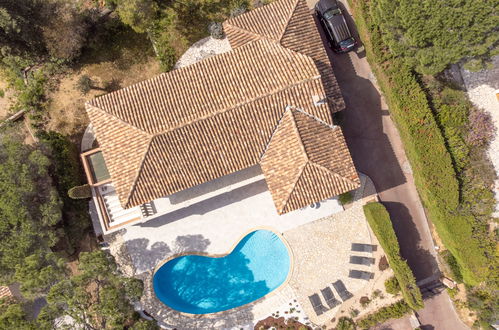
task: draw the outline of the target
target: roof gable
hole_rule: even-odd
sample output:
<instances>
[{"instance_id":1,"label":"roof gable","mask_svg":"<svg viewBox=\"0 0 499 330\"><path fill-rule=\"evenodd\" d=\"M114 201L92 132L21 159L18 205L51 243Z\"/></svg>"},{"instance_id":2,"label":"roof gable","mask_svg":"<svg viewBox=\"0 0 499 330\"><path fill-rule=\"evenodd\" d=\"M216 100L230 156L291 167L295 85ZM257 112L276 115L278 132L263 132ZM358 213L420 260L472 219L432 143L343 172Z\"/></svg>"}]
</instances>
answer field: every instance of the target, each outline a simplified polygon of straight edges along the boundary
<instances>
[{"instance_id":1,"label":"roof gable","mask_svg":"<svg viewBox=\"0 0 499 330\"><path fill-rule=\"evenodd\" d=\"M339 127L331 126L317 118L297 109L289 108L284 115L265 152L260 163L275 205L279 214L285 213L309 205L311 200L318 201L358 188L360 182L354 167L347 148L343 149L344 139Z\"/></svg>"},{"instance_id":2,"label":"roof gable","mask_svg":"<svg viewBox=\"0 0 499 330\"><path fill-rule=\"evenodd\" d=\"M94 124L93 128L96 135L106 162L106 166L115 185L116 191L122 205L126 205L129 196L132 190L146 152L147 152L152 136L128 124L108 113L86 103L86 110L91 122Z\"/></svg>"}]
</instances>

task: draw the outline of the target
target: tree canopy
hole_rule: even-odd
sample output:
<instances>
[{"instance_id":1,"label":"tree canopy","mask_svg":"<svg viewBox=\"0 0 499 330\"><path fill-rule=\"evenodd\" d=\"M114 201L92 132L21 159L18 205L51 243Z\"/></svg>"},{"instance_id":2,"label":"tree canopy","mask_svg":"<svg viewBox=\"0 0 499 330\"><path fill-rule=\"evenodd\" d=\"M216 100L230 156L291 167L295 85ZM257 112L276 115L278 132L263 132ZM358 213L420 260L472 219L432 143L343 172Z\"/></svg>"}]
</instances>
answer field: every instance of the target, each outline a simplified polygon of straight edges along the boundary
<instances>
[{"instance_id":1,"label":"tree canopy","mask_svg":"<svg viewBox=\"0 0 499 330\"><path fill-rule=\"evenodd\" d=\"M75 6L66 1L52 0L48 1L40 0L5 0L0 3L0 58L11 56L17 56L33 58L40 58L46 55L65 60L71 60L78 56L85 42L88 31L87 21L91 15L85 11L81 11Z\"/></svg>"},{"instance_id":2,"label":"tree canopy","mask_svg":"<svg viewBox=\"0 0 499 330\"><path fill-rule=\"evenodd\" d=\"M486 58L496 53L499 42L499 17L497 13L499 2L492 0L424 0L420 1L410 0L373 0L373 17L375 25L379 27L384 41L394 55L404 57L408 64L419 72L426 74L435 74L442 71L450 64L456 63L462 60L472 60L478 58Z\"/></svg>"},{"instance_id":3,"label":"tree canopy","mask_svg":"<svg viewBox=\"0 0 499 330\"><path fill-rule=\"evenodd\" d=\"M121 277L111 256L100 250L90 252L81 252L79 261L78 274L63 280L52 286L47 296L48 305L42 311L40 318L44 320L51 320L62 315L70 316L75 322L89 329L118 329L133 324L137 318L128 300L138 300L142 293L142 283L139 279Z\"/></svg>"},{"instance_id":4,"label":"tree canopy","mask_svg":"<svg viewBox=\"0 0 499 330\"><path fill-rule=\"evenodd\" d=\"M57 231L53 228L61 219L61 204L57 191L53 188L48 172L50 161L41 149L26 145L14 134L9 135L0 135L0 216L1 220L0 225L0 279L4 281L11 279L18 265L22 265L26 262L33 266L38 262L38 267L42 267L41 261L49 261L43 255L58 241Z\"/></svg>"}]
</instances>

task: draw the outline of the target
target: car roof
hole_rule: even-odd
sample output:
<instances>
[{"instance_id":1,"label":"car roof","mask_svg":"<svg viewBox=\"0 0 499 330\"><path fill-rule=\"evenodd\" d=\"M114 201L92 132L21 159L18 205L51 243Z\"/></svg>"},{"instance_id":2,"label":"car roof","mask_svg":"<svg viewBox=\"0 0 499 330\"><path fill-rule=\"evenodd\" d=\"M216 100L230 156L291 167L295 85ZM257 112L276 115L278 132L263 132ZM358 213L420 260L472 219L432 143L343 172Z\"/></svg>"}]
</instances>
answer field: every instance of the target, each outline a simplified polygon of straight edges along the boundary
<instances>
[{"instance_id":1,"label":"car roof","mask_svg":"<svg viewBox=\"0 0 499 330\"><path fill-rule=\"evenodd\" d=\"M327 20L327 24L329 25L332 32L337 42L340 42L351 37L352 36L349 30L344 17L343 15L335 15Z\"/></svg>"},{"instance_id":2,"label":"car roof","mask_svg":"<svg viewBox=\"0 0 499 330\"><path fill-rule=\"evenodd\" d=\"M315 7L317 11L319 11L321 14L331 8L337 8L339 7L337 1L335 0L320 0L316 5Z\"/></svg>"}]
</instances>

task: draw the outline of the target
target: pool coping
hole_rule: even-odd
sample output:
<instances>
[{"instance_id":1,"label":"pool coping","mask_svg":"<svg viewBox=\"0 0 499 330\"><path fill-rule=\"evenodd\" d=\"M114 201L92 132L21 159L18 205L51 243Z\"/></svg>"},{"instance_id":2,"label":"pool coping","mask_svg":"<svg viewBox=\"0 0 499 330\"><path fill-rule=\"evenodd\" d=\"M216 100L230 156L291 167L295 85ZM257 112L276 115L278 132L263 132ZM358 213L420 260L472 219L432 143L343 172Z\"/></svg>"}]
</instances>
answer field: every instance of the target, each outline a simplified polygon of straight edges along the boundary
<instances>
[{"instance_id":1,"label":"pool coping","mask_svg":"<svg viewBox=\"0 0 499 330\"><path fill-rule=\"evenodd\" d=\"M150 278L148 279L150 286L151 293L154 295L154 298L167 308L179 314L179 315L191 318L199 318L201 317L209 319L219 317L229 313L237 312L252 307L267 298L277 294L289 283L294 274L295 258L292 248L282 233L270 226L259 226L248 230L237 238L227 253L217 254L211 254L209 253L196 251L192 252L184 251L180 253L177 253L163 260L156 265L152 271ZM156 271L168 262L176 258L188 255L195 255L216 258L220 258L231 254L244 237L257 230L264 230L271 231L279 237L286 247L290 258L290 265L288 274L284 282L276 288L262 297L249 303L237 307L222 311L204 314L196 314L179 311L162 302L156 295L154 291L154 284L153 282Z\"/></svg>"}]
</instances>

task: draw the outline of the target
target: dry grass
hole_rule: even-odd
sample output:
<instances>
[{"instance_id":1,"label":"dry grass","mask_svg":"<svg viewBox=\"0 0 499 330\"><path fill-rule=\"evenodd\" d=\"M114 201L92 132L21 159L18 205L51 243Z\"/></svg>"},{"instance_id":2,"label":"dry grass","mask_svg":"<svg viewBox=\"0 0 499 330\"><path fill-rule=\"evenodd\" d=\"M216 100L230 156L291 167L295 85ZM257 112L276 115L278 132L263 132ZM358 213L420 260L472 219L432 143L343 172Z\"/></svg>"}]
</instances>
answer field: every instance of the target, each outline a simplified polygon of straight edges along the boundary
<instances>
[{"instance_id":1,"label":"dry grass","mask_svg":"<svg viewBox=\"0 0 499 330\"><path fill-rule=\"evenodd\" d=\"M71 137L77 143L89 122L84 107L84 103L97 96L107 93L107 91L101 90L113 81L117 88L122 88L154 76L160 73L159 64L153 53L150 42L145 36L118 25L115 21L110 21L108 26L101 31L97 31L94 38L89 44L94 45L84 52L77 66L69 70L63 75L58 78L57 88L49 92L48 120L47 129L56 131ZM81 75L88 75L98 89L92 89L88 94L84 95L77 89L76 85Z\"/></svg>"},{"instance_id":2,"label":"dry grass","mask_svg":"<svg viewBox=\"0 0 499 330\"><path fill-rule=\"evenodd\" d=\"M0 90L3 91L3 95L0 99L0 120L4 119L8 117L10 113L9 110L11 105L12 105L15 94L13 90L8 88L8 84L2 76L0 76Z\"/></svg>"},{"instance_id":3,"label":"dry grass","mask_svg":"<svg viewBox=\"0 0 499 330\"><path fill-rule=\"evenodd\" d=\"M46 129L57 131L65 135L72 136L79 136L85 129L88 124L88 119L84 107L85 102L99 95L106 93L105 91L92 89L88 94L84 95L76 89L76 83L81 76L86 74L93 80L96 86L103 87L109 82L113 80L119 82L120 87L125 87L135 83L152 77L160 73L159 64L154 57L150 57L144 62L131 65L127 68L121 69L117 66L115 62L104 62L85 65L81 69L72 71L61 78L57 89L50 92L49 96L50 102L48 109L49 122Z\"/></svg>"}]
</instances>

